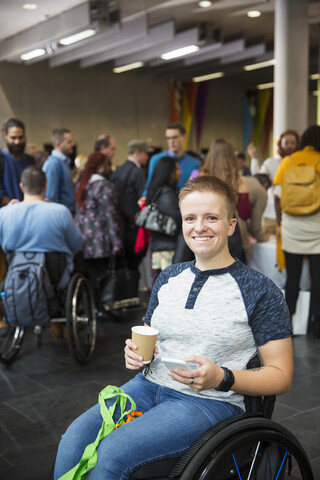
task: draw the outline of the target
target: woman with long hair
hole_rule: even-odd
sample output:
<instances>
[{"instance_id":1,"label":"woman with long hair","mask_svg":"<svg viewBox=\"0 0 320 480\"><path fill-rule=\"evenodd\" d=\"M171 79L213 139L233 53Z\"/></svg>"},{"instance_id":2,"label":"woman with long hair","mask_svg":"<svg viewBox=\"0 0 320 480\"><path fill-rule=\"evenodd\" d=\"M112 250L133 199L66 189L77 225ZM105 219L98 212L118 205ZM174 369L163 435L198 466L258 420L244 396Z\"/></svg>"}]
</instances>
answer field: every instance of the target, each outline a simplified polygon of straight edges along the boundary
<instances>
[{"instance_id":1,"label":"woman with long hair","mask_svg":"<svg viewBox=\"0 0 320 480\"><path fill-rule=\"evenodd\" d=\"M94 286L97 290L96 279L105 272L110 257L121 252L123 246L122 239L122 223L117 193L112 183L108 180L111 170L111 164L105 155L99 152L94 152L89 157L84 170L79 184L75 194L76 200L76 207L75 222L79 227L84 238L83 252L89 275L92 280Z\"/></svg>"},{"instance_id":2,"label":"woman with long hair","mask_svg":"<svg viewBox=\"0 0 320 480\"><path fill-rule=\"evenodd\" d=\"M251 211L248 196L248 188L245 180L239 173L235 153L231 144L223 138L219 138L212 142L206 157L201 173L203 175L212 175L218 177L226 183L234 188L238 195L237 210L240 217L245 220L249 218Z\"/></svg>"},{"instance_id":3,"label":"woman with long hair","mask_svg":"<svg viewBox=\"0 0 320 480\"><path fill-rule=\"evenodd\" d=\"M181 225L181 216L178 203L178 197L176 189L176 185L180 178L181 174L178 161L171 157L167 156L161 158L157 163L154 169L148 189L146 204L156 203L158 210L174 219L178 225L180 231ZM154 282L161 271L172 264L172 260L175 252L176 236L169 236L164 234L152 232L151 237L152 267L152 281Z\"/></svg>"},{"instance_id":4,"label":"woman with long hair","mask_svg":"<svg viewBox=\"0 0 320 480\"><path fill-rule=\"evenodd\" d=\"M239 174L235 153L231 144L223 138L219 138L214 141L211 144L203 166L200 172L200 175L210 175L215 176L222 180L234 189L237 193L237 214L241 219L246 220L250 217L251 211L247 184L244 177ZM229 247L231 255L243 260L245 259L240 230L238 224L237 225L234 234L229 239Z\"/></svg>"}]
</instances>

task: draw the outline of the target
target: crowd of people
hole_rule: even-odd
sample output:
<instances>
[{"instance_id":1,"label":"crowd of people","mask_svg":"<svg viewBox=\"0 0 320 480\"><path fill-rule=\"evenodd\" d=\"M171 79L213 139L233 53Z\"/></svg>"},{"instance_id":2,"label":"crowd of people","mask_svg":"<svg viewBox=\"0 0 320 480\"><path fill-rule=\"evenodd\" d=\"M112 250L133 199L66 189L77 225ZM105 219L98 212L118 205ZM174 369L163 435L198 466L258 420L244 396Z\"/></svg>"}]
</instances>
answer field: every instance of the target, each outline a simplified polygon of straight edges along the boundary
<instances>
[{"instance_id":1,"label":"crowd of people","mask_svg":"<svg viewBox=\"0 0 320 480\"><path fill-rule=\"evenodd\" d=\"M81 250L88 276L96 290L96 302L100 311L98 278L105 272L111 257L122 255L128 268L137 271L150 243L151 259L151 283L154 284L159 273L170 265L194 258L193 254L184 240L181 229L181 218L178 205L178 192L189 180L201 175L213 175L224 181L237 192L236 217L237 221L233 235L227 238L231 255L245 263L250 260L251 238L259 242L266 242L272 234L282 238L287 270L286 298L291 316L295 313L303 255L309 255L311 278L311 299L310 316L315 336L320 336L320 317L318 269L320 249L317 215L299 216L281 213L280 201L284 167L289 168L291 159L311 163L320 150L318 127L309 127L300 141L299 134L294 130L287 130L280 136L277 155L260 163L257 157L257 148L250 143L246 150L251 163L247 166L245 153L235 151L230 142L222 138L215 139L211 144L203 161L199 161L199 156L185 151L186 132L181 122L169 124L164 132L169 150L150 156L149 146L142 140L129 141L127 160L117 168L113 163L116 147L115 139L109 135L100 135L94 143L93 152L89 156L79 155L71 162L75 146L71 131L64 128L54 129L52 133L52 151L42 163L35 160L36 148L32 156L26 152L26 135L24 123L15 117L3 122L2 134L5 145L0 154L0 195L2 207L20 202L24 203L24 209L31 212L33 207L28 195L29 184L21 185L21 175L26 168L32 166L30 176L37 185L36 194L38 201L43 193L42 180L35 169L42 169L46 178L45 197L47 203L36 208L46 210L51 217L52 204L63 206L64 217L72 220L82 238ZM151 231L151 237L145 236L142 245L137 246L138 227L134 220L137 213L151 203L156 203L158 209L177 223L178 228L175 237ZM50 251L57 246L54 240L37 242L32 246L18 234L16 240L11 238L10 250L22 251L27 248ZM30 235L34 226L30 215L26 215L22 225L15 227ZM69 258L74 254L66 239L60 250L68 252ZM7 209L0 209L1 222L5 219ZM2 240L0 245L4 251L8 252L7 242ZM47 234L49 230L39 224L39 230Z\"/></svg>"},{"instance_id":2,"label":"crowd of people","mask_svg":"<svg viewBox=\"0 0 320 480\"><path fill-rule=\"evenodd\" d=\"M289 129L280 136L278 156L259 163L255 146L249 145L250 166L245 165L245 155L235 151L230 142L222 138L213 140L203 162L185 150L186 131L181 123L170 123L164 132L169 149L150 157L149 146L142 139L128 142L128 158L117 169L112 161L116 150L115 138L102 134L94 144L94 151L87 158L79 156L73 169L71 163L74 143L71 131L61 127L52 132L52 152L40 166L30 154L25 154L26 136L24 123L12 117L3 124L2 133L5 145L0 154L0 244L5 254L16 251L45 252L59 251L66 254L69 272L73 270L74 255L79 251L95 291L97 308L101 309L98 281L111 260L120 254L129 268L137 271L150 243L153 288L144 324L157 328L159 335L151 365L122 387L135 401L143 415L104 438L99 445L97 462L89 478L127 479L138 466L154 459L180 456L202 432L219 421L244 410L244 395L273 395L288 391L292 381L292 317L295 312L303 257L308 254L311 277L310 317L314 336L320 338L320 206L310 213L288 213L282 194L286 181L286 171L293 166L306 165L314 169L316 183L320 173L320 126L309 127L301 136ZM55 479L61 478L78 463L87 444L94 441L101 426L100 406L95 406L76 420L62 438L55 465ZM272 281L246 265L250 257L250 236L260 242L267 241L270 234L281 236L287 269L285 298ZM140 229L134 221L136 214L154 204L162 214L173 219L178 228L173 236L155 230L144 237L145 244L137 246ZM144 368L143 358L135 352L137 346L128 338L125 348L126 367L131 370ZM179 357L196 366L191 370L167 371L161 360L163 356ZM262 368L246 370L247 363L258 351L262 360ZM8 327L3 321L0 331ZM153 437L155 426L159 435Z\"/></svg>"}]
</instances>

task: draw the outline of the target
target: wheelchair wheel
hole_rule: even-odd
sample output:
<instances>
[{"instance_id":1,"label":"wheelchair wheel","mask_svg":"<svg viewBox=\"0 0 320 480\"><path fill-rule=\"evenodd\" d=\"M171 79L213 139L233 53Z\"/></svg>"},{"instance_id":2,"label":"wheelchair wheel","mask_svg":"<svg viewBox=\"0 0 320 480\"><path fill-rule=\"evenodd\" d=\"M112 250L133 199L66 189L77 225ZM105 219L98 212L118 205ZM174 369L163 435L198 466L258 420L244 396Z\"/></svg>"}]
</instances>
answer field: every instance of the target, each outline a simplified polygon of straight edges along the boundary
<instances>
[{"instance_id":1,"label":"wheelchair wheel","mask_svg":"<svg viewBox=\"0 0 320 480\"><path fill-rule=\"evenodd\" d=\"M68 343L70 351L72 355L78 363L83 364L87 362L93 354L96 338L96 321L94 299L93 292L87 279L80 274L74 274L70 282L68 289L66 303L66 323L68 335Z\"/></svg>"},{"instance_id":2,"label":"wheelchair wheel","mask_svg":"<svg viewBox=\"0 0 320 480\"><path fill-rule=\"evenodd\" d=\"M187 463L183 461L183 456L171 473L169 478L180 478L180 480L249 480L267 480L271 479L284 480L295 479L314 480L313 473L307 456L298 440L284 427L270 420L262 418L243 418L219 430L214 432L213 436L200 447Z\"/></svg>"},{"instance_id":3,"label":"wheelchair wheel","mask_svg":"<svg viewBox=\"0 0 320 480\"><path fill-rule=\"evenodd\" d=\"M10 327L8 333L4 338L0 340L0 359L4 364L8 364L12 363L19 352L24 338L24 327L16 326L18 327Z\"/></svg>"}]
</instances>

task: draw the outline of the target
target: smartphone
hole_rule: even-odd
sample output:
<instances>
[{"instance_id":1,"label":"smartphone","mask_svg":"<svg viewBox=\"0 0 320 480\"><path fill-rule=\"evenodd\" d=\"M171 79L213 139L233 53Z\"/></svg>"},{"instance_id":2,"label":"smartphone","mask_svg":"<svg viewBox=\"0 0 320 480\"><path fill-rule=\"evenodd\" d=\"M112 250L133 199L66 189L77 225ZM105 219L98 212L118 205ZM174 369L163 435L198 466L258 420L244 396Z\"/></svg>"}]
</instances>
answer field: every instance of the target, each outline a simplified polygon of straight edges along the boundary
<instances>
[{"instance_id":1,"label":"smartphone","mask_svg":"<svg viewBox=\"0 0 320 480\"><path fill-rule=\"evenodd\" d=\"M164 364L168 370L180 369L191 370L192 370L192 368L191 364L183 360L175 358L169 357L164 357L160 359Z\"/></svg>"}]
</instances>

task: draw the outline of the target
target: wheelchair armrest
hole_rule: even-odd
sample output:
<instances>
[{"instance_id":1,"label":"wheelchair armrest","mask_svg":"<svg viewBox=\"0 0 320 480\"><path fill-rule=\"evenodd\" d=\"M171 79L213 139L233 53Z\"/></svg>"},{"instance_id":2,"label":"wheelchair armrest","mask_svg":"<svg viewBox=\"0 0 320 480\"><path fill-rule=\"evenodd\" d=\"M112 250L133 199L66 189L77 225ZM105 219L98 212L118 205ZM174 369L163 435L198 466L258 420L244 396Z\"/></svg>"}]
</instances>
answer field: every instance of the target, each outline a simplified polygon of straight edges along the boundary
<instances>
[{"instance_id":1,"label":"wheelchair armrest","mask_svg":"<svg viewBox=\"0 0 320 480\"><path fill-rule=\"evenodd\" d=\"M262 414L266 418L272 419L271 418L274 408L276 397L275 395L265 396L254 396L244 395L245 410L248 413ZM259 354L257 352L249 361L247 365L247 369L258 368L262 366L262 362Z\"/></svg>"}]
</instances>

